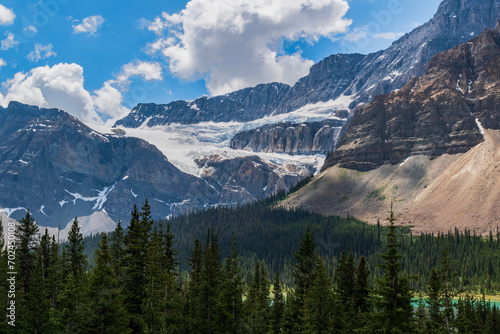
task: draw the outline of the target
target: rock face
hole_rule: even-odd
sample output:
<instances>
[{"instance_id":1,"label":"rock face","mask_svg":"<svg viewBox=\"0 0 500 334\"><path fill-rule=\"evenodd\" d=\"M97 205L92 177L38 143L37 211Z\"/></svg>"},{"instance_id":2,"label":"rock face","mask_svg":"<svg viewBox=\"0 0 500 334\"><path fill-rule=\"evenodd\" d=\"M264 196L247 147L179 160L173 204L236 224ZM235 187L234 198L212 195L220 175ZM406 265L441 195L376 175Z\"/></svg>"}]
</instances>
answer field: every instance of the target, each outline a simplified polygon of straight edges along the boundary
<instances>
[{"instance_id":1,"label":"rock face","mask_svg":"<svg viewBox=\"0 0 500 334\"><path fill-rule=\"evenodd\" d=\"M217 203L218 193L203 180L181 172L171 164L167 160L155 147L140 139L100 134L90 129L75 118L60 110L54 109L42 109L13 102L6 109L0 107L0 204L3 209L17 219L25 215L28 208L40 224L64 227L67 222L76 216L87 216L94 212L103 210L114 220L128 221L130 217L129 212L135 202L141 206L147 196L156 215L162 216Z\"/></svg>"},{"instance_id":2,"label":"rock face","mask_svg":"<svg viewBox=\"0 0 500 334\"><path fill-rule=\"evenodd\" d=\"M270 114L277 108L279 103L288 90L291 90L289 85L278 83L272 83L270 84L264 84L251 88L244 89L221 96L211 97L213 98L202 97L190 102L186 101L175 101L165 105L147 104L140 104L132 109L131 113L121 120L117 121L115 126L121 126L133 128L137 128L146 121L147 126L152 126L169 124L173 123L188 124L212 121L215 122L221 122L234 121L245 122L257 119Z\"/></svg>"},{"instance_id":3,"label":"rock face","mask_svg":"<svg viewBox=\"0 0 500 334\"><path fill-rule=\"evenodd\" d=\"M205 173L199 177L184 173L171 164L156 147L143 140L115 134L102 134L92 130L77 119L58 109L44 109L11 102L7 108L0 108L0 208L11 217L17 219L24 217L28 208L39 224L63 229L75 217L88 217L80 221L89 225L81 227L89 233L110 229L110 218L116 222L121 219L126 226L130 218L130 212L134 204L142 205L147 197L156 218L222 204L231 205L261 198L279 190L286 190L312 173L308 169L298 168L287 175L280 174L281 168L254 157L209 161L204 161ZM257 181L267 183L261 187Z\"/></svg>"},{"instance_id":4,"label":"rock face","mask_svg":"<svg viewBox=\"0 0 500 334\"><path fill-rule=\"evenodd\" d=\"M342 167L364 171L376 168L386 163L400 163L410 156L419 154L433 156L466 152L483 140L483 128L500 129L500 26L493 31L487 28L476 38L435 56L431 61L426 72L422 77L410 80L400 91L386 95L378 96L367 106L358 110L352 120L350 127L336 151L327 158L323 169L338 164Z\"/></svg>"},{"instance_id":5,"label":"rock face","mask_svg":"<svg viewBox=\"0 0 500 334\"><path fill-rule=\"evenodd\" d=\"M287 113L307 105L336 99L344 95L354 97L350 108L355 108L358 104L369 102L377 95L386 94L405 85L409 79L424 74L429 61L435 54L447 50L476 36L486 27L494 28L500 16L500 0L444 0L433 18L428 22L402 37L391 45L388 49L367 55L354 54L342 55L333 55L312 66L308 75L298 81L293 87L277 83L264 84L234 92L226 95L210 98L202 97L192 102L176 101L165 105L143 104L136 106L129 115L115 124L135 128L143 125L145 121L148 126L163 125L171 123L189 124L210 121L217 122L234 121L245 122L273 114Z\"/></svg>"},{"instance_id":6,"label":"rock face","mask_svg":"<svg viewBox=\"0 0 500 334\"><path fill-rule=\"evenodd\" d=\"M294 124L288 122L284 123L272 124L256 129L238 133L230 142L230 147L234 149L244 149L256 152L269 152L293 154L327 154L335 149L344 128L345 120L327 120L322 122Z\"/></svg>"},{"instance_id":7,"label":"rock face","mask_svg":"<svg viewBox=\"0 0 500 334\"><path fill-rule=\"evenodd\" d=\"M220 194L220 205L235 205L267 197L281 190L288 190L306 177L310 177L313 174L309 171L292 164L284 166L280 166L265 162L257 156L252 156L229 159L225 159L220 156L211 156L196 161L202 169L201 177L216 189Z\"/></svg>"}]
</instances>

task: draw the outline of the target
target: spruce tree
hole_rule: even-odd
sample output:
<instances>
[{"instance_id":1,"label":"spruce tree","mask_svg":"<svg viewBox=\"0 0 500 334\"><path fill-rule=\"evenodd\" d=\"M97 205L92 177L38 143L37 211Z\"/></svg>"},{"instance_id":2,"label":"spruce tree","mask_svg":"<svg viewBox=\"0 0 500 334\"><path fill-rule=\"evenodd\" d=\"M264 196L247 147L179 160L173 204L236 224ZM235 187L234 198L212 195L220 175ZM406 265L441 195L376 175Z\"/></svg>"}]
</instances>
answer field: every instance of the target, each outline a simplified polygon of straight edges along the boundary
<instances>
[{"instance_id":1,"label":"spruce tree","mask_svg":"<svg viewBox=\"0 0 500 334\"><path fill-rule=\"evenodd\" d=\"M311 317L315 333L327 333L329 329L330 320L332 312L333 300L333 292L329 276L328 276L323 259L319 259L315 274L315 279L312 286L310 295Z\"/></svg>"},{"instance_id":2,"label":"spruce tree","mask_svg":"<svg viewBox=\"0 0 500 334\"><path fill-rule=\"evenodd\" d=\"M336 290L342 302L346 309L349 308L349 305L354 296L355 284L355 270L353 257L351 251L349 257L346 257L345 253L346 252L342 251L339 261L338 265L335 271L334 278L336 282Z\"/></svg>"},{"instance_id":3,"label":"spruce tree","mask_svg":"<svg viewBox=\"0 0 500 334\"><path fill-rule=\"evenodd\" d=\"M84 255L85 248L82 235L80 231L79 223L77 218L75 218L71 226L70 230L68 234L68 242L64 247L65 253L65 258L63 258L64 264L63 264L65 272L64 274L68 275L70 271L75 279L79 279L83 277L86 270L87 264L85 254Z\"/></svg>"},{"instance_id":4,"label":"spruce tree","mask_svg":"<svg viewBox=\"0 0 500 334\"><path fill-rule=\"evenodd\" d=\"M199 239L195 239L193 249L188 260L191 270L188 283L188 289L186 293L185 308L184 314L187 314L185 326L185 333L194 333L197 329L201 328L203 322L204 322L201 297L202 280L203 260L203 248Z\"/></svg>"},{"instance_id":5,"label":"spruce tree","mask_svg":"<svg viewBox=\"0 0 500 334\"><path fill-rule=\"evenodd\" d=\"M458 275L457 271L452 262L447 251L443 249L442 253L442 257L440 263L439 273L441 277L442 297L443 315L445 323L446 329L446 333L448 334L453 332L454 325L455 319L455 314L453 302L453 298L457 295L458 291Z\"/></svg>"},{"instance_id":6,"label":"spruce tree","mask_svg":"<svg viewBox=\"0 0 500 334\"><path fill-rule=\"evenodd\" d=\"M92 328L92 333L101 334L124 334L132 332L128 327L129 321L126 311L123 305L123 298L119 283L113 268L111 252L109 248L107 234L103 232L97 251L96 249L95 260L96 265L91 276L90 283L90 294L91 308L92 312L89 327Z\"/></svg>"},{"instance_id":7,"label":"spruce tree","mask_svg":"<svg viewBox=\"0 0 500 334\"><path fill-rule=\"evenodd\" d=\"M111 265L112 265L114 272L119 281L120 285L124 285L125 267L124 269L126 253L125 246L125 237L123 228L121 225L121 221L118 221L117 225L114 230L109 239L110 241Z\"/></svg>"},{"instance_id":8,"label":"spruce tree","mask_svg":"<svg viewBox=\"0 0 500 334\"><path fill-rule=\"evenodd\" d=\"M50 300L50 292L47 286L47 282L44 277L45 276L43 252L41 246L37 250L37 256L35 266L31 272L30 285L30 290L24 297L23 316L19 318L20 322L18 328L21 333L47 333L50 325L50 309L51 305Z\"/></svg>"},{"instance_id":9,"label":"spruce tree","mask_svg":"<svg viewBox=\"0 0 500 334\"><path fill-rule=\"evenodd\" d=\"M163 285L163 306L165 314L166 330L169 333L178 331L181 327L181 323L183 320L182 307L181 309L182 297L178 282L179 274L178 262L177 257L179 253L175 246L177 241L173 233L171 233L170 225L168 224L165 232L161 228L160 238L162 242L162 247L163 253L161 257L164 262L162 265Z\"/></svg>"},{"instance_id":10,"label":"spruce tree","mask_svg":"<svg viewBox=\"0 0 500 334\"><path fill-rule=\"evenodd\" d=\"M442 290L441 279L437 271L433 269L431 274L427 288L427 292L428 296L427 300L429 317L428 326L431 333L442 333L445 327L444 325L442 309L443 300L442 299Z\"/></svg>"},{"instance_id":11,"label":"spruce tree","mask_svg":"<svg viewBox=\"0 0 500 334\"><path fill-rule=\"evenodd\" d=\"M256 262L255 269L252 278L250 282L247 297L245 301L245 315L246 319L245 324L245 331L248 333L264 333L268 330L269 318L269 283L267 279L267 275L263 264Z\"/></svg>"},{"instance_id":12,"label":"spruce tree","mask_svg":"<svg viewBox=\"0 0 500 334\"><path fill-rule=\"evenodd\" d=\"M316 251L316 245L313 234L310 230L310 226L307 226L304 236L301 241L298 249L295 253L295 261L292 265L292 274L294 281L295 289L290 300L291 315L297 320L292 325L292 332L299 333L303 330L305 325L304 321L309 315L303 313L311 308L306 304L306 298L309 298L309 293L314 281L314 275L318 262L318 255Z\"/></svg>"},{"instance_id":13,"label":"spruce tree","mask_svg":"<svg viewBox=\"0 0 500 334\"><path fill-rule=\"evenodd\" d=\"M62 279L60 291L58 292L56 301L57 307L56 317L54 319L54 326L58 327L62 333L84 333L88 325L90 311L88 301L88 280L86 268L87 264L84 252L85 249L83 239L77 218L74 219L69 232L67 244L63 246L62 267Z\"/></svg>"},{"instance_id":14,"label":"spruce tree","mask_svg":"<svg viewBox=\"0 0 500 334\"><path fill-rule=\"evenodd\" d=\"M24 291L20 294L23 295L29 293L29 286L31 274L34 268L36 260L36 249L38 241L38 235L39 229L28 209L26 216L19 221L16 232L16 253L18 270L17 289Z\"/></svg>"},{"instance_id":15,"label":"spruce tree","mask_svg":"<svg viewBox=\"0 0 500 334\"><path fill-rule=\"evenodd\" d=\"M273 283L273 289L272 291L274 296L271 308L270 329L270 333L274 334L278 334L283 332L284 327L285 309L285 302L283 294L282 287L280 279L279 271L277 271Z\"/></svg>"},{"instance_id":16,"label":"spruce tree","mask_svg":"<svg viewBox=\"0 0 500 334\"><path fill-rule=\"evenodd\" d=\"M356 309L362 312L368 312L370 308L369 301L370 293L370 289L369 280L370 272L367 266L366 257L362 256L357 267L355 271L354 302L354 305Z\"/></svg>"},{"instance_id":17,"label":"spruce tree","mask_svg":"<svg viewBox=\"0 0 500 334\"><path fill-rule=\"evenodd\" d=\"M413 312L412 299L412 293L407 278L402 276L400 260L402 256L397 249L401 246L397 241L395 220L391 204L391 210L388 219L389 224L388 227L389 232L387 236L387 252L380 255L384 263L380 265L383 271L383 277L378 280L378 293L380 297L378 300L378 307L381 313L381 326L388 334L392 331L406 333L411 331L411 325Z\"/></svg>"},{"instance_id":18,"label":"spruce tree","mask_svg":"<svg viewBox=\"0 0 500 334\"><path fill-rule=\"evenodd\" d=\"M139 213L135 204L132 212L132 216L125 240L125 261L126 267L125 290L125 303L127 310L130 315L130 326L134 333L143 333L145 329L145 304L143 303L148 297L146 270L147 257L149 246L152 220L150 214L149 205L147 199L141 213Z\"/></svg>"},{"instance_id":19,"label":"spruce tree","mask_svg":"<svg viewBox=\"0 0 500 334\"><path fill-rule=\"evenodd\" d=\"M231 250L225 261L222 273L222 279L221 290L218 302L218 307L220 311L218 323L222 332L227 333L240 333L241 331L243 314L243 302L242 298L243 290L243 279L239 262L239 258L236 245L236 240L234 237Z\"/></svg>"}]
</instances>

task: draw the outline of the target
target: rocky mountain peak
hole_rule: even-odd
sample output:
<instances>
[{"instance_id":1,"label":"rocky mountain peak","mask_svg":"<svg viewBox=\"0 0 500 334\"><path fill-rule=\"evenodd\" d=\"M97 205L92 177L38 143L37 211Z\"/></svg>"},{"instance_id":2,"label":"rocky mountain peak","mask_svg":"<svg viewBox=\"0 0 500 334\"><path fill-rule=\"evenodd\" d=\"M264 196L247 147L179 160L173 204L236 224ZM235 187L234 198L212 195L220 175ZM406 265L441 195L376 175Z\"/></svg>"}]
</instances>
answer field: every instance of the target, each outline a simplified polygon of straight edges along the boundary
<instances>
[{"instance_id":1,"label":"rocky mountain peak","mask_svg":"<svg viewBox=\"0 0 500 334\"><path fill-rule=\"evenodd\" d=\"M370 170L387 163L400 163L410 156L420 154L434 156L465 152L483 140L483 128L500 129L500 47L497 41L500 34L487 28L478 37L435 56L430 62L426 73L421 77L410 80L400 91L376 97L369 105L357 111L346 134L343 138L338 149L327 158L323 169L338 164L343 167L361 170Z\"/></svg>"}]
</instances>

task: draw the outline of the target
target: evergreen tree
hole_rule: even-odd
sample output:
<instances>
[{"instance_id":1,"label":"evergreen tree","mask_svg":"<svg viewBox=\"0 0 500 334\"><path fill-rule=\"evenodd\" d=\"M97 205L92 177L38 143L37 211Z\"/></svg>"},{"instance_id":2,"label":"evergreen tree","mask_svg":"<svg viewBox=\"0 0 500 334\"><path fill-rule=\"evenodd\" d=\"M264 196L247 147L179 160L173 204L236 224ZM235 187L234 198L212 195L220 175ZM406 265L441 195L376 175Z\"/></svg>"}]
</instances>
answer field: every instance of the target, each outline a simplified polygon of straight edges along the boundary
<instances>
[{"instance_id":1,"label":"evergreen tree","mask_svg":"<svg viewBox=\"0 0 500 334\"><path fill-rule=\"evenodd\" d=\"M19 318L20 322L18 327L20 333L31 333L35 334L40 333L47 333L50 325L50 292L47 286L47 282L44 277L45 276L43 252L41 246L37 250L37 256L35 266L31 272L30 285L30 291L24 296L23 316Z\"/></svg>"},{"instance_id":2,"label":"evergreen tree","mask_svg":"<svg viewBox=\"0 0 500 334\"><path fill-rule=\"evenodd\" d=\"M186 294L185 307L184 313L188 315L187 316L185 327L185 333L195 333L197 329L201 328L204 319L201 304L202 271L203 265L203 250L202 245L198 238L194 242L194 247L188 260L191 270L188 283L188 290Z\"/></svg>"},{"instance_id":3,"label":"evergreen tree","mask_svg":"<svg viewBox=\"0 0 500 334\"><path fill-rule=\"evenodd\" d=\"M68 234L68 243L64 247L65 253L64 251L65 257L63 258L64 264L64 275L68 275L70 271L76 280L82 278L86 270L87 264L85 254L84 255L85 248L82 235L80 231L79 223L77 218L75 218L71 226L70 230Z\"/></svg>"},{"instance_id":4,"label":"evergreen tree","mask_svg":"<svg viewBox=\"0 0 500 334\"><path fill-rule=\"evenodd\" d=\"M366 257L362 256L357 267L355 271L354 302L354 307L362 312L368 312L370 307L369 303L370 289L369 280L370 272L367 266Z\"/></svg>"},{"instance_id":5,"label":"evergreen tree","mask_svg":"<svg viewBox=\"0 0 500 334\"><path fill-rule=\"evenodd\" d=\"M427 288L427 292L428 296L427 300L429 317L429 329L431 333L442 333L444 329L444 324L442 310L442 291L441 280L437 271L433 269L431 274Z\"/></svg>"},{"instance_id":6,"label":"evergreen tree","mask_svg":"<svg viewBox=\"0 0 500 334\"><path fill-rule=\"evenodd\" d=\"M89 322L90 311L87 291L88 287L86 267L87 265L84 252L85 248L82 236L77 218L75 218L68 234L68 243L63 247L62 266L62 279L60 291L57 295L56 303L57 307L56 314L53 320L55 327L59 329L61 333L85 333Z\"/></svg>"},{"instance_id":7,"label":"evergreen tree","mask_svg":"<svg viewBox=\"0 0 500 334\"><path fill-rule=\"evenodd\" d=\"M353 256L351 251L349 257L346 257L344 250L341 254L337 267L335 271L334 278L336 282L336 290L342 302L346 309L351 305L349 305L354 296L355 284L355 270Z\"/></svg>"},{"instance_id":8,"label":"evergreen tree","mask_svg":"<svg viewBox=\"0 0 500 334\"><path fill-rule=\"evenodd\" d=\"M316 244L314 240L314 235L311 231L308 225L305 234L301 241L298 249L295 253L295 263L291 263L293 268L292 272L295 283L295 292L299 300L302 300L308 292L314 281L314 274L318 261L318 255L316 252Z\"/></svg>"},{"instance_id":9,"label":"evergreen tree","mask_svg":"<svg viewBox=\"0 0 500 334\"><path fill-rule=\"evenodd\" d=\"M312 286L309 300L311 305L311 321L313 324L314 332L319 334L322 333L327 333L332 311L332 304L333 294L330 278L327 273L323 259L320 258L316 269L314 282Z\"/></svg>"},{"instance_id":10,"label":"evergreen tree","mask_svg":"<svg viewBox=\"0 0 500 334\"><path fill-rule=\"evenodd\" d=\"M282 333L284 329L285 307L285 302L283 294L282 287L280 279L279 271L277 271L273 283L273 296L274 294L273 301L271 307L270 332L271 334L275 334Z\"/></svg>"},{"instance_id":11,"label":"evergreen tree","mask_svg":"<svg viewBox=\"0 0 500 334\"><path fill-rule=\"evenodd\" d=\"M22 295L29 293L29 286L31 274L36 262L36 251L39 229L28 209L26 216L19 221L16 232L16 253L17 259L16 264L19 268L18 273L17 285L16 288L22 290L21 296Z\"/></svg>"},{"instance_id":12,"label":"evergreen tree","mask_svg":"<svg viewBox=\"0 0 500 334\"><path fill-rule=\"evenodd\" d=\"M401 245L397 243L395 220L391 205L391 210L388 219L389 224L388 227L389 232L387 236L387 252L380 255L384 261L381 267L383 271L383 277L378 280L378 293L380 297L378 301L378 307L381 312L381 324L383 328L387 333L391 333L392 331L406 333L411 331L411 324L413 308L411 304L412 300L412 293L408 284L408 280L402 276L400 259L402 257L398 250Z\"/></svg>"},{"instance_id":13,"label":"evergreen tree","mask_svg":"<svg viewBox=\"0 0 500 334\"><path fill-rule=\"evenodd\" d=\"M243 302L242 298L243 290L243 280L239 263L239 258L236 245L236 239L234 239L232 248L224 263L224 264L220 296L218 303L218 307L221 313L218 322L222 333L240 333L241 331L243 314Z\"/></svg>"},{"instance_id":14,"label":"evergreen tree","mask_svg":"<svg viewBox=\"0 0 500 334\"><path fill-rule=\"evenodd\" d=\"M113 267L114 273L118 279L120 286L124 284L125 269L124 269L126 253L125 246L125 238L124 231L121 225L121 221L119 221L114 231L110 237L111 266Z\"/></svg>"},{"instance_id":15,"label":"evergreen tree","mask_svg":"<svg viewBox=\"0 0 500 334\"><path fill-rule=\"evenodd\" d=\"M212 231L208 230L203 256L203 262L201 274L200 299L200 309L203 321L201 330L202 329L204 333L216 333L218 329L217 317L218 319L218 311L216 302L220 291L221 275L221 257L218 245L217 237Z\"/></svg>"},{"instance_id":16,"label":"evergreen tree","mask_svg":"<svg viewBox=\"0 0 500 334\"><path fill-rule=\"evenodd\" d=\"M457 294L459 292L457 288L458 282L458 274L451 260L447 251L443 249L440 265L441 266L439 271L441 278L442 298L443 313L446 329L446 333L448 334L453 332L454 322L454 310L453 299Z\"/></svg>"},{"instance_id":17,"label":"evergreen tree","mask_svg":"<svg viewBox=\"0 0 500 334\"><path fill-rule=\"evenodd\" d=\"M295 290L289 304L292 315L296 320L291 329L293 333L299 333L304 330L304 320L309 316L303 312L310 310L310 305L306 305L306 298L307 298L314 281L314 275L318 261L318 255L316 251L316 243L314 240L314 235L311 231L309 226L307 226L305 234L300 242L298 250L295 253L295 261L292 265L292 275L294 280Z\"/></svg>"},{"instance_id":18,"label":"evergreen tree","mask_svg":"<svg viewBox=\"0 0 500 334\"><path fill-rule=\"evenodd\" d=\"M255 268L252 280L250 281L248 293L245 302L245 312L246 316L245 327L245 332L254 334L267 332L269 325L269 283L267 279L267 275L263 264L257 262Z\"/></svg>"},{"instance_id":19,"label":"evergreen tree","mask_svg":"<svg viewBox=\"0 0 500 334\"><path fill-rule=\"evenodd\" d=\"M147 257L149 246L152 220L150 214L150 208L147 199L140 215L135 204L132 212L132 216L125 240L125 261L126 267L125 290L125 303L127 310L130 315L130 326L134 333L142 333L145 329L145 315L144 302L148 297L146 270Z\"/></svg>"},{"instance_id":20,"label":"evergreen tree","mask_svg":"<svg viewBox=\"0 0 500 334\"><path fill-rule=\"evenodd\" d=\"M163 243L163 254L162 259L164 259L163 270L163 291L164 307L166 326L166 331L169 333L175 332L180 330L183 317L181 306L182 302L182 297L178 282L179 273L177 255L178 257L178 251L175 246L176 242L175 236L171 232L169 223L167 226L166 231L160 235Z\"/></svg>"},{"instance_id":21,"label":"evergreen tree","mask_svg":"<svg viewBox=\"0 0 500 334\"><path fill-rule=\"evenodd\" d=\"M113 334L129 333L132 331L128 328L129 320L125 309L123 306L123 298L119 283L112 266L112 255L107 240L107 234L103 232L95 257L96 265L91 276L90 283L90 297L92 314L89 327L92 329L92 333Z\"/></svg>"}]
</instances>

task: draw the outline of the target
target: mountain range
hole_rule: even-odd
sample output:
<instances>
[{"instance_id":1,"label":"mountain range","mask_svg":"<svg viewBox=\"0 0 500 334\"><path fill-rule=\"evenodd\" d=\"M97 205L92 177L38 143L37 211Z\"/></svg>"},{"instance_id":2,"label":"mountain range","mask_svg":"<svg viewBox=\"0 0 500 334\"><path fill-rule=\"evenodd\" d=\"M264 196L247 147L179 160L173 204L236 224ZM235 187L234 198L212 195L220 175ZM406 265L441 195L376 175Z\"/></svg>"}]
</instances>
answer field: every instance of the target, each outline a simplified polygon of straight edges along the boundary
<instances>
[{"instance_id":1,"label":"mountain range","mask_svg":"<svg viewBox=\"0 0 500 334\"><path fill-rule=\"evenodd\" d=\"M432 20L402 37L385 50L367 55L355 54L333 55L312 66L309 74L292 86L279 83L264 84L215 97L202 97L193 101L176 101L165 105L139 104L111 129L88 126L61 110L42 109L13 102L0 110L0 205L9 217L20 219L29 208L40 224L62 228L77 215L93 226L89 233L108 229L118 220L128 221L133 203L142 204L147 197L157 218L218 205L234 205L266 197L279 190L285 190L322 169L323 173L284 205L300 206L327 214L350 213L369 219L386 208L380 205L395 188L377 180L375 188L365 187L356 196L341 189L362 187L349 181L389 168L414 166L412 162L424 159L432 164L465 154L488 142L490 131L497 128L498 92L495 85L496 47L498 43L498 31L484 28L495 26L500 16L500 0L444 0ZM385 208L357 210L356 205L362 206L359 196L375 202L367 206ZM417 178L409 178L407 189L426 183ZM340 185L324 182L343 176L350 182Z\"/></svg>"},{"instance_id":2,"label":"mountain range","mask_svg":"<svg viewBox=\"0 0 500 334\"><path fill-rule=\"evenodd\" d=\"M337 149L327 157L322 173L314 181L290 198L285 205L299 206L325 214L349 214L374 222L385 215L392 202L402 224L414 225L417 231L448 231L455 227L472 229L479 234L495 231L498 225L500 190L499 176L500 170L500 73L500 24L493 30L487 28L476 38L433 57L424 75L410 80L405 86L396 92L378 96L370 103L356 112L346 133Z\"/></svg>"}]
</instances>

